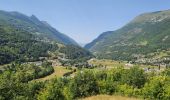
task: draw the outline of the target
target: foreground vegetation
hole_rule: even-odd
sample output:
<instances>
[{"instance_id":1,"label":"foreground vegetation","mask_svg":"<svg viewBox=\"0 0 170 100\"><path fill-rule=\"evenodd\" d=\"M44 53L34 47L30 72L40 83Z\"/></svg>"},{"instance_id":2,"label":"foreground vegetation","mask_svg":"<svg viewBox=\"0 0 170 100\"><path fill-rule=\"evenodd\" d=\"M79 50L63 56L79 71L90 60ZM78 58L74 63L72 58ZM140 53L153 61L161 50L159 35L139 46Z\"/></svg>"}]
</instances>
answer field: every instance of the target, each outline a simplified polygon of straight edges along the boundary
<instances>
[{"instance_id":1,"label":"foreground vegetation","mask_svg":"<svg viewBox=\"0 0 170 100\"><path fill-rule=\"evenodd\" d=\"M10 67L0 74L0 99L5 100L56 100L54 99L61 100L70 100L83 98L95 95L103 94L110 95L119 95L128 97L132 97L144 99L157 99L166 100L170 99L170 69L166 69L165 71L159 73L154 71L146 74L143 70L136 66L129 69L125 69L122 67L120 67L108 70L107 69L103 70L97 69L79 69L74 77L54 77L49 80L43 81L30 81L37 78L45 77L42 75L48 75L47 73L52 71L46 70L51 68L49 63L44 63L43 66L36 66L30 65L33 67L24 67L27 65L23 65L16 64L15 67L9 66ZM39 69L38 71L37 73L37 69Z\"/></svg>"}]
</instances>

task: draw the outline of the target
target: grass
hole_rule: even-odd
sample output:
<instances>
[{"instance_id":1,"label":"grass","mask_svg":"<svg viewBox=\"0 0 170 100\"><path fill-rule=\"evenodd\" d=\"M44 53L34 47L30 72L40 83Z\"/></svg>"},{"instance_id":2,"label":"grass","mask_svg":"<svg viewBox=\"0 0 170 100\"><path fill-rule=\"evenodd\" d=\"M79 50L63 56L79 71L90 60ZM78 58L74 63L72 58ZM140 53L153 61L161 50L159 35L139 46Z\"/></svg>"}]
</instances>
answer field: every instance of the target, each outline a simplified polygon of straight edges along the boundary
<instances>
[{"instance_id":1,"label":"grass","mask_svg":"<svg viewBox=\"0 0 170 100\"><path fill-rule=\"evenodd\" d=\"M8 64L0 65L0 70L4 70L6 67L11 65L11 63Z\"/></svg>"},{"instance_id":2,"label":"grass","mask_svg":"<svg viewBox=\"0 0 170 100\"><path fill-rule=\"evenodd\" d=\"M123 66L127 63L126 62L118 61L111 60L107 60L103 59L101 60L93 59L95 60L90 60L89 63L95 65L99 66L102 65L107 67L105 68L111 68Z\"/></svg>"},{"instance_id":3,"label":"grass","mask_svg":"<svg viewBox=\"0 0 170 100\"><path fill-rule=\"evenodd\" d=\"M154 57L156 58L160 58L164 57L169 56L167 52L160 52Z\"/></svg>"},{"instance_id":4,"label":"grass","mask_svg":"<svg viewBox=\"0 0 170 100\"><path fill-rule=\"evenodd\" d=\"M64 68L66 67L60 66L55 66L54 68L54 72L52 74L42 78L37 79L34 81L44 81L52 79L57 77L61 77L66 73L70 72L71 70Z\"/></svg>"},{"instance_id":5,"label":"grass","mask_svg":"<svg viewBox=\"0 0 170 100\"><path fill-rule=\"evenodd\" d=\"M128 63L124 61L117 61L104 59L100 60L96 59L92 60L90 60L89 63L95 65L100 66L101 65L106 67L106 69L110 69L119 67L123 66L124 68L129 69L130 67L126 65ZM143 69L146 68L150 67L148 68L154 68L154 69L159 67L157 66L146 65L138 64L134 64L134 66L138 66Z\"/></svg>"},{"instance_id":6,"label":"grass","mask_svg":"<svg viewBox=\"0 0 170 100\"><path fill-rule=\"evenodd\" d=\"M98 96L93 96L82 99L80 100L139 100L139 99L128 97L117 96L105 95L96 95Z\"/></svg>"},{"instance_id":7,"label":"grass","mask_svg":"<svg viewBox=\"0 0 170 100\"><path fill-rule=\"evenodd\" d=\"M144 40L145 41L141 41L140 44L141 45L146 46L148 43L148 41Z\"/></svg>"}]
</instances>

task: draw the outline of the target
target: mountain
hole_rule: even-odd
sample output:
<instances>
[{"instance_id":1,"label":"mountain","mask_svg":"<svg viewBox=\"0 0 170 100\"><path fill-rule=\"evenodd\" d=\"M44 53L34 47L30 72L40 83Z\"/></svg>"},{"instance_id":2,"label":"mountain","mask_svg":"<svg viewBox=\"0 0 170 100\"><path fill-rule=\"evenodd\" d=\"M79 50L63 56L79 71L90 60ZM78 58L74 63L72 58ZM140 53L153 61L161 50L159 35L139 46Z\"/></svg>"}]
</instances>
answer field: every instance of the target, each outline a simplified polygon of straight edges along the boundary
<instances>
[{"instance_id":1,"label":"mountain","mask_svg":"<svg viewBox=\"0 0 170 100\"><path fill-rule=\"evenodd\" d=\"M101 34L98 38L93 41L85 46L85 48L90 50L92 52L99 58L104 58L118 60L124 60L137 62L142 63L150 63L154 64L159 62L160 63L168 63L169 60L170 62L170 10L166 10L164 11L160 11L149 13L145 13L140 15L135 18L130 22L118 30L105 32Z\"/></svg>"},{"instance_id":2,"label":"mountain","mask_svg":"<svg viewBox=\"0 0 170 100\"><path fill-rule=\"evenodd\" d=\"M74 61L74 63L79 63L82 61L84 62L94 56L88 51L76 45L70 45L62 44L58 42L52 40L48 41L44 41L44 39L28 32L20 29L18 29L12 26L4 25L0 25L0 65L5 64L6 64L17 61L18 62L31 62L38 61L48 58L46 59L54 60L58 60L65 63L69 63L72 61ZM78 60L80 62L75 62Z\"/></svg>"},{"instance_id":3,"label":"mountain","mask_svg":"<svg viewBox=\"0 0 170 100\"><path fill-rule=\"evenodd\" d=\"M80 46L83 47L88 43L79 43Z\"/></svg>"},{"instance_id":4,"label":"mountain","mask_svg":"<svg viewBox=\"0 0 170 100\"><path fill-rule=\"evenodd\" d=\"M8 12L0 11L0 65L4 64L8 64L12 62L30 62L39 61L44 59L57 60L61 61L65 63L70 63L67 61L73 61L76 63L77 59L80 62L84 62L88 59L89 59L94 56L88 51L78 46L76 42L68 37L61 33L60 33L53 28L46 22L39 21L34 15L30 17L28 17L24 15L17 12Z\"/></svg>"},{"instance_id":5,"label":"mountain","mask_svg":"<svg viewBox=\"0 0 170 100\"><path fill-rule=\"evenodd\" d=\"M58 42L66 44L71 44L78 45L74 40L65 35L61 33L51 26L46 22L45 21L41 21L35 16L34 15L30 16L31 17L25 15L18 12L14 12L0 11L0 25L8 25L8 26L10 25L18 29L21 29L30 33L37 35L41 37L46 37L46 40L50 40L52 39Z\"/></svg>"}]
</instances>

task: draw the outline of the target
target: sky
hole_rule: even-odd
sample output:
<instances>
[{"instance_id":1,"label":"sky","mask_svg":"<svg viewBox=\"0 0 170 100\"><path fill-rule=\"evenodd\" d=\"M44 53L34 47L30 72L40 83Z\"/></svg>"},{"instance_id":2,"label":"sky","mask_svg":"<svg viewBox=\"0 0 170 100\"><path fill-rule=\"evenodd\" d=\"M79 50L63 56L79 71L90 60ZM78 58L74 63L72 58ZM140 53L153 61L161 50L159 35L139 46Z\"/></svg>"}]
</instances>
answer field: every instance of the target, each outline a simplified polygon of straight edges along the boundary
<instances>
[{"instance_id":1,"label":"sky","mask_svg":"<svg viewBox=\"0 0 170 100\"><path fill-rule=\"evenodd\" d=\"M170 9L170 0L0 0L0 10L11 11L16 11L20 12L29 16L33 15L37 16L40 20L46 21L55 28L59 31L69 36L75 40L79 43L83 43L83 44L91 42L94 39L102 33L106 31L113 31L119 29L135 17L141 13L150 12Z\"/></svg>"}]
</instances>

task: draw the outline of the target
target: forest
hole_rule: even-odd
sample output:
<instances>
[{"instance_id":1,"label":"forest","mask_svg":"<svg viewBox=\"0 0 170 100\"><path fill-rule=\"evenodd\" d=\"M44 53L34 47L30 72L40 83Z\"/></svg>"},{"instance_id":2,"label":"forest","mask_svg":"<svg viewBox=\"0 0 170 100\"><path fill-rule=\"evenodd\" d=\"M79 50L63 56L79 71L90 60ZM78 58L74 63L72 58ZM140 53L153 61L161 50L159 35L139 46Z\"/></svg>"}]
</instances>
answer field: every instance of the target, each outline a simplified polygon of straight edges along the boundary
<instances>
[{"instance_id":1,"label":"forest","mask_svg":"<svg viewBox=\"0 0 170 100\"><path fill-rule=\"evenodd\" d=\"M63 44L59 44L64 46L60 48L58 47L59 43L51 40L45 41L45 39L30 33L14 27L12 26L8 26L0 25L0 38L1 36L0 43L0 65L5 64L7 64L13 62L33 62L42 60L41 57L50 57L52 56L59 57L59 53L64 55L66 59L70 59L70 61L71 63L73 59L74 61L74 62L79 59L82 61L84 61L94 56L88 51L78 46L73 45L69 44L67 45ZM52 55L50 55L51 53Z\"/></svg>"},{"instance_id":2,"label":"forest","mask_svg":"<svg viewBox=\"0 0 170 100\"><path fill-rule=\"evenodd\" d=\"M32 61L40 60L39 59L39 57L46 57L48 56L47 52L48 50L52 50L54 48L56 51L57 47L58 46L54 46L51 44L40 41L37 40L35 36L27 32L23 31L19 29L14 28L11 26L0 26L0 38L1 36L0 43L0 64L7 64L9 63L17 60L21 62Z\"/></svg>"}]
</instances>

